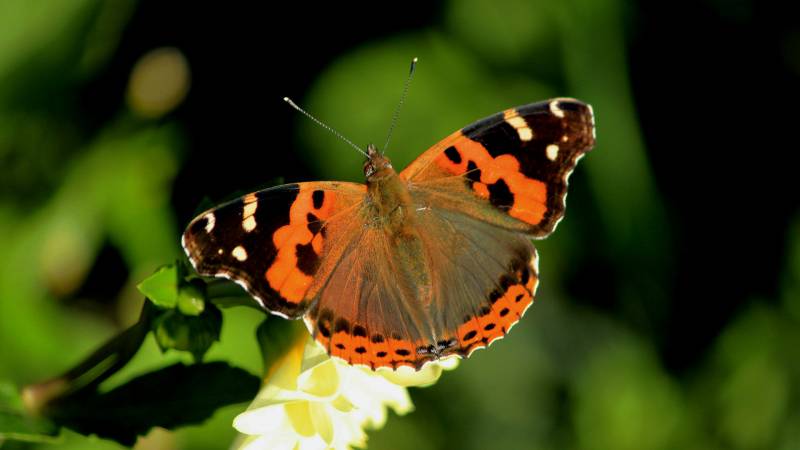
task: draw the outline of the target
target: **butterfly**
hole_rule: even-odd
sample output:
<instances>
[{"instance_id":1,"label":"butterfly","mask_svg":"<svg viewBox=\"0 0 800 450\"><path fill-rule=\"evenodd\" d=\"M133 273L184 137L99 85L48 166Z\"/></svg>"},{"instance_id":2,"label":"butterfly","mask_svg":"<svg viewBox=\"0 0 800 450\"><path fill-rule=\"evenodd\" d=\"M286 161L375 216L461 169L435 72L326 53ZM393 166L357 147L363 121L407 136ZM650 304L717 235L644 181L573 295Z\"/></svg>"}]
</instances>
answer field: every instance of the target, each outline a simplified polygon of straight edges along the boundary
<instances>
[{"instance_id":1,"label":"butterfly","mask_svg":"<svg viewBox=\"0 0 800 450\"><path fill-rule=\"evenodd\" d=\"M507 334L533 302L539 278L537 253L531 241L549 236L564 215L568 178L579 160L596 142L592 107L575 99L558 98L509 109L478 121L454 133L428 149L398 174L386 155L370 144L364 166L366 184L332 181L292 183L255 192L202 213L189 223L182 237L183 248L198 274L231 279L241 285L267 312L289 319L303 318L313 337L334 357L372 368L409 366L418 370L427 362L454 355L465 357Z\"/></svg>"}]
</instances>

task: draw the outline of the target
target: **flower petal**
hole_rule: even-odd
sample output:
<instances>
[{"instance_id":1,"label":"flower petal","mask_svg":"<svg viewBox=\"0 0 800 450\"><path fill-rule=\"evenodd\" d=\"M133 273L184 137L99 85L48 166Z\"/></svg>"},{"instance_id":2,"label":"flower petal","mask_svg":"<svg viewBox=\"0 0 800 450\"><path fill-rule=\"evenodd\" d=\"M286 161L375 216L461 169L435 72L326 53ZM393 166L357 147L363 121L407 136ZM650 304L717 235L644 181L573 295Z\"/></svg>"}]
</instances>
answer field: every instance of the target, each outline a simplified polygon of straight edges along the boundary
<instances>
[{"instance_id":1,"label":"flower petal","mask_svg":"<svg viewBox=\"0 0 800 450\"><path fill-rule=\"evenodd\" d=\"M249 410L240 414L234 419L233 426L241 433L254 435L256 434L265 435L277 432L289 425L283 408L279 404L271 407L266 407Z\"/></svg>"},{"instance_id":2,"label":"flower petal","mask_svg":"<svg viewBox=\"0 0 800 450\"><path fill-rule=\"evenodd\" d=\"M410 367L404 366L399 367L395 370L381 369L377 373L393 383L401 386L410 387L426 387L436 383L441 375L443 370L452 370L458 366L460 359L457 357L450 357L425 364L421 370L417 371Z\"/></svg>"},{"instance_id":3,"label":"flower petal","mask_svg":"<svg viewBox=\"0 0 800 450\"><path fill-rule=\"evenodd\" d=\"M339 375L334 364L333 360L329 359L315 366L311 369L300 373L297 380L299 390L323 400L328 398L332 400L338 392L339 384Z\"/></svg>"},{"instance_id":4,"label":"flower petal","mask_svg":"<svg viewBox=\"0 0 800 450\"><path fill-rule=\"evenodd\" d=\"M309 409L309 402L304 401L283 404L284 409L291 425L298 434L305 437L310 437L316 435L316 430L313 423Z\"/></svg>"},{"instance_id":5,"label":"flower petal","mask_svg":"<svg viewBox=\"0 0 800 450\"><path fill-rule=\"evenodd\" d=\"M311 420L318 435L329 445L333 442L334 434L333 424L325 404L325 403L319 402L309 403L309 411Z\"/></svg>"}]
</instances>

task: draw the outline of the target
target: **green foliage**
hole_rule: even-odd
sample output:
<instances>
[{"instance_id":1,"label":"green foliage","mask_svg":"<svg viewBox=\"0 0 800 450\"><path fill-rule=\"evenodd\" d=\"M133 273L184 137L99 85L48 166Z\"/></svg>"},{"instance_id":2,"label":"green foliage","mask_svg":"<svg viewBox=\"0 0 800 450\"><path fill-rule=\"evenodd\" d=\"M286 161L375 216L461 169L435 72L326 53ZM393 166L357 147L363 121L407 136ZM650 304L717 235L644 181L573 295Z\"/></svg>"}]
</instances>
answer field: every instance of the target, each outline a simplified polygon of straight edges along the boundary
<instances>
[{"instance_id":1,"label":"green foliage","mask_svg":"<svg viewBox=\"0 0 800 450\"><path fill-rule=\"evenodd\" d=\"M13 440L31 442L51 443L58 442L58 427L47 418L32 417L25 411L23 402L16 387L8 383L0 382L0 446L4 440Z\"/></svg>"},{"instance_id":2,"label":"green foliage","mask_svg":"<svg viewBox=\"0 0 800 450\"><path fill-rule=\"evenodd\" d=\"M225 406L250 400L257 392L261 382L260 378L244 370L222 362L212 362L192 365L176 364L148 372L107 391L98 389L104 381L126 366L144 342L145 337L151 329L161 350L174 349L191 353L195 360L200 361L214 342L219 340L222 324L222 314L212 303L205 304L205 287L201 279L185 281L179 264L162 268L140 285L142 291L158 299L159 303L146 303L137 323L109 341L82 362L61 376L25 388L22 400L11 385L0 385L0 437L5 439L44 442L52 442L62 426L87 435L95 435L132 446L138 437L146 434L154 427L172 428L200 423ZM188 309L191 315L184 314L179 306L179 291L187 291L184 309ZM259 334L276 336L275 331L268 332L263 325ZM165 309L161 306L170 302L174 308ZM198 312L197 303L204 304Z\"/></svg>"},{"instance_id":3,"label":"green foliage","mask_svg":"<svg viewBox=\"0 0 800 450\"><path fill-rule=\"evenodd\" d=\"M183 314L189 316L199 316L206 310L206 292L205 283L198 279L194 279L181 286L178 293L177 306L178 310Z\"/></svg>"},{"instance_id":4,"label":"green foliage","mask_svg":"<svg viewBox=\"0 0 800 450\"><path fill-rule=\"evenodd\" d=\"M178 303L179 280L178 275L178 266L173 264L161 267L152 275L148 277L137 285L137 289L146 297L157 306L166 309L171 309L176 307Z\"/></svg>"},{"instance_id":5,"label":"green foliage","mask_svg":"<svg viewBox=\"0 0 800 450\"><path fill-rule=\"evenodd\" d=\"M212 304L207 304L205 281L197 278L187 279L185 266L180 262L159 268L155 273L137 285L138 290L160 309L152 322L152 328L158 345L164 352L171 349L190 352L198 362L215 341L219 340L222 324L222 313Z\"/></svg>"},{"instance_id":6,"label":"green foliage","mask_svg":"<svg viewBox=\"0 0 800 450\"><path fill-rule=\"evenodd\" d=\"M188 365L176 364L134 379L125 385L107 392L68 398L51 406L48 415L60 423L86 435L93 434L119 442L125 445L133 445L137 437L144 435L153 427L173 428L200 423L211 416L218 409L224 406L251 400L258 391L261 379L243 370L221 362Z\"/></svg>"},{"instance_id":7,"label":"green foliage","mask_svg":"<svg viewBox=\"0 0 800 450\"><path fill-rule=\"evenodd\" d=\"M652 352L631 339L622 339L608 344L610 348L590 356L582 369L575 376L573 393L576 406L573 417L581 449L604 449L609 448L638 450L671 448L675 443L676 433L682 424L684 409L682 396L678 387L660 368Z\"/></svg>"},{"instance_id":8,"label":"green foliage","mask_svg":"<svg viewBox=\"0 0 800 450\"><path fill-rule=\"evenodd\" d=\"M171 349L190 352L198 362L215 341L219 340L222 324L222 314L214 305L208 304L200 315L187 315L177 309L164 311L153 321L153 329L158 346L164 351Z\"/></svg>"}]
</instances>

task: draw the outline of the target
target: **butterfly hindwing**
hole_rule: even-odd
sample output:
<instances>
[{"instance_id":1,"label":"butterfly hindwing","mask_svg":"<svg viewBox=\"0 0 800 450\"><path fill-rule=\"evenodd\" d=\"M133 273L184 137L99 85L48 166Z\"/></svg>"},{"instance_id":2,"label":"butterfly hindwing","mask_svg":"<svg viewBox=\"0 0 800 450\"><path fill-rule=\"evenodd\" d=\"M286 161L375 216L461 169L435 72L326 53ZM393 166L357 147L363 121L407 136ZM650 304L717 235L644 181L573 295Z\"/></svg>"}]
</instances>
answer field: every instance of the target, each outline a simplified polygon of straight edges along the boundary
<instances>
[{"instance_id":1,"label":"butterfly hindwing","mask_svg":"<svg viewBox=\"0 0 800 450\"><path fill-rule=\"evenodd\" d=\"M305 296L325 269L324 261L335 262L339 242L348 237L341 231L333 232L347 212L355 209L364 198L365 186L360 184L337 182L311 182L283 185L256 192L202 213L190 223L183 235L183 246L192 264L200 275L215 276L229 278L243 286L265 309L282 316L292 318L300 317L309 306Z\"/></svg>"},{"instance_id":2,"label":"butterfly hindwing","mask_svg":"<svg viewBox=\"0 0 800 450\"><path fill-rule=\"evenodd\" d=\"M523 234L495 227L487 223L456 212L434 207L419 212L419 223L427 232L422 235L431 263L434 295L431 311L432 322L439 340L447 344L439 349L444 357L449 354L467 356L474 350L488 346L493 341L503 337L519 320L533 302L538 281L537 253L529 238Z\"/></svg>"},{"instance_id":3,"label":"butterfly hindwing","mask_svg":"<svg viewBox=\"0 0 800 450\"><path fill-rule=\"evenodd\" d=\"M402 258L392 240L380 227L362 226L360 233L332 270L328 279L317 293L305 318L316 340L332 355L340 358L351 364L360 364L373 368L384 367L395 368L403 365L419 368L425 360L431 360L430 356L424 359L418 355L417 348L429 346L434 338L427 314L420 303L420 296L416 294L422 284L404 274Z\"/></svg>"},{"instance_id":4,"label":"butterfly hindwing","mask_svg":"<svg viewBox=\"0 0 800 450\"><path fill-rule=\"evenodd\" d=\"M399 175L409 182L409 191L415 191L423 204L438 200L444 206L458 210L500 226L541 238L550 234L564 214L567 180L578 159L594 145L594 119L591 107L577 100L561 98L510 109L481 120L458 131L429 149Z\"/></svg>"}]
</instances>

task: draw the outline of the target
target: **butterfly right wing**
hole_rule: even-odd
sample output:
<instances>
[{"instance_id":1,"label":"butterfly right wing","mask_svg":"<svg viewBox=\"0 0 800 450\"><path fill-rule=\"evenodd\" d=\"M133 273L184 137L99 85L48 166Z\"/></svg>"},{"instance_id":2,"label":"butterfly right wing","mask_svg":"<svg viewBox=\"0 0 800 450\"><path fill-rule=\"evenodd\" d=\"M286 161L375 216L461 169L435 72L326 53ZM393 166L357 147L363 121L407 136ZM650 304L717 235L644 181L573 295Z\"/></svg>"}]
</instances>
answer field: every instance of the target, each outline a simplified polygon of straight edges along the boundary
<instances>
[{"instance_id":1,"label":"butterfly right wing","mask_svg":"<svg viewBox=\"0 0 800 450\"><path fill-rule=\"evenodd\" d=\"M424 191L431 196L437 196L432 201L424 200L423 205L436 201L440 205L501 227L525 233L540 240L550 234L564 215L568 178L580 158L595 145L594 115L591 106L574 99L558 98L513 108L478 121L454 133L431 147L400 173L400 177L408 181L410 191Z\"/></svg>"},{"instance_id":2,"label":"butterfly right wing","mask_svg":"<svg viewBox=\"0 0 800 450\"><path fill-rule=\"evenodd\" d=\"M431 323L438 338L435 350L439 358L452 354L467 357L475 350L486 347L494 341L504 337L533 303L539 279L537 253L529 237L517 232L503 229L461 213L438 208L434 205L419 212L418 218L421 228L427 231L421 236L432 268L433 291L432 302L429 312Z\"/></svg>"}]
</instances>

